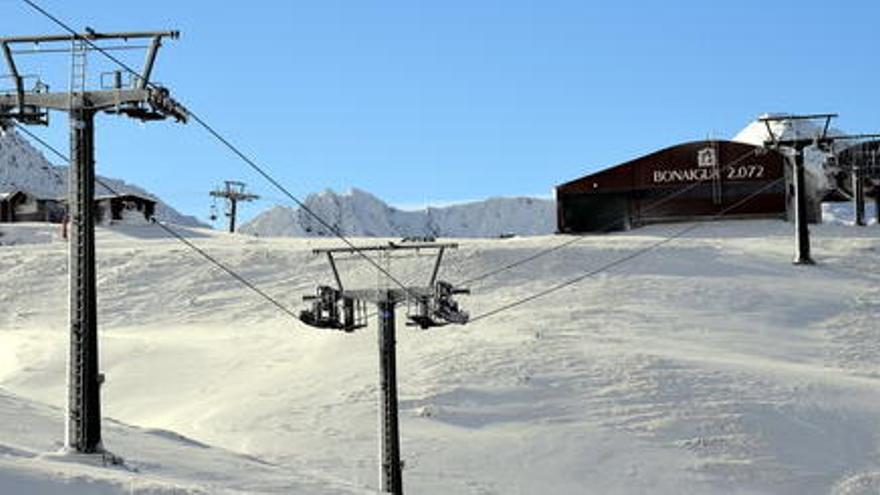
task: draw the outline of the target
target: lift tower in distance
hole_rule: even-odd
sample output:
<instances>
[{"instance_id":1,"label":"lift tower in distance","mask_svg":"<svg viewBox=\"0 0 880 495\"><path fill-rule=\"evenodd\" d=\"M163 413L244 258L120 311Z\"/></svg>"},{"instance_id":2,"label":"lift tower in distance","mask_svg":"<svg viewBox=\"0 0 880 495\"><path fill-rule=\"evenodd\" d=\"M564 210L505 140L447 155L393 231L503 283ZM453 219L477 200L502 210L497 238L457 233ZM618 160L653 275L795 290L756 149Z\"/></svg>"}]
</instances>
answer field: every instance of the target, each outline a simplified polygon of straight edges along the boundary
<instances>
[{"instance_id":1,"label":"lift tower in distance","mask_svg":"<svg viewBox=\"0 0 880 495\"><path fill-rule=\"evenodd\" d=\"M874 185L874 196L876 207L876 213L877 223L880 224L880 165L878 165L878 140L863 142L849 149L849 165L851 176L851 185L854 215L853 221L856 226L867 226L866 211L866 182L871 181Z\"/></svg>"},{"instance_id":2,"label":"lift tower in distance","mask_svg":"<svg viewBox=\"0 0 880 495\"><path fill-rule=\"evenodd\" d=\"M12 90L0 91L0 122L6 121L7 127L13 121L27 125L49 125L49 110L69 113L70 131L70 163L68 191L68 217L71 224L69 239L69 303L70 345L68 365L68 389L65 449L75 453L105 455L101 434L101 410L100 387L105 377L99 372L96 295L94 184L94 119L98 112L122 115L144 121L162 120L170 117L185 123L188 116L186 109L171 98L169 90L150 81L156 57L163 40L179 38L179 32L173 31L99 33L87 28L85 33L42 36L0 37L0 45L12 82ZM146 58L141 72L130 77L127 85L123 84L122 70L101 75L102 88L98 90L89 89L86 65L89 51L147 48ZM70 83L68 91L54 92L39 77L19 74L15 55L47 53L71 53ZM135 40L149 40L147 47L133 47L127 43ZM121 46L107 46L110 41L121 42ZM104 84L104 75L109 75L109 84Z\"/></svg>"},{"instance_id":3,"label":"lift tower in distance","mask_svg":"<svg viewBox=\"0 0 880 495\"><path fill-rule=\"evenodd\" d=\"M764 146L776 150L783 147L792 148L794 153L792 180L795 205L794 219L796 235L796 253L793 264L811 265L815 263L810 254L810 243L806 204L806 196L804 164L804 149L810 146L818 144L822 141L827 141L827 133L832 119L838 116L834 114L817 114L811 115L765 117L758 120L765 123L769 137ZM825 119L825 124L821 136L804 136L803 138L796 136L792 139L781 139L774 134L771 127L771 122L786 122Z\"/></svg>"},{"instance_id":4,"label":"lift tower in distance","mask_svg":"<svg viewBox=\"0 0 880 495\"><path fill-rule=\"evenodd\" d=\"M312 303L311 308L301 312L300 320L314 327L352 332L366 326L366 304L371 303L377 305L380 384L379 407L379 445L380 492L398 495L403 494L399 431L397 391L395 309L399 303L408 302L413 309L408 315L409 325L425 329L452 324L467 324L470 315L460 309L453 295L469 294L468 290L454 287L450 283L437 280L444 253L447 249L456 249L458 244L429 243L395 244L385 245L357 248L315 249L314 254L326 254L336 283L335 287L327 285L319 286L315 295L303 297ZM437 253L431 273L426 285L389 288L377 287L370 289L348 289L343 286L334 255L343 254L355 254L365 257L371 252L380 254L389 269L380 275L390 278L390 260L392 252L425 251Z\"/></svg>"},{"instance_id":5,"label":"lift tower in distance","mask_svg":"<svg viewBox=\"0 0 880 495\"><path fill-rule=\"evenodd\" d=\"M763 117L758 120L764 122L767 129L769 138L765 143L765 147L773 149L790 148L794 150L793 173L792 182L794 187L796 244L796 255L792 263L802 265L811 265L815 263L810 254L810 242L808 224L808 220L806 216L806 196L804 162L804 151L807 147L816 146L820 149L827 152L834 152L833 146L836 141L871 139L879 136L875 134L840 135L829 136L828 133L832 119L836 118L838 114L816 114L808 115ZM825 120L824 125L820 134L815 136L796 136L790 139L781 139L772 131L771 122L790 122L805 120Z\"/></svg>"},{"instance_id":6,"label":"lift tower in distance","mask_svg":"<svg viewBox=\"0 0 880 495\"><path fill-rule=\"evenodd\" d=\"M247 202L259 199L258 195L247 193L245 191L245 183L237 181L225 181L225 188L213 190L209 194L216 198L224 198L227 204L226 213L225 213L229 220L228 229L229 233L234 233L236 227L237 205L238 201L243 201Z\"/></svg>"}]
</instances>

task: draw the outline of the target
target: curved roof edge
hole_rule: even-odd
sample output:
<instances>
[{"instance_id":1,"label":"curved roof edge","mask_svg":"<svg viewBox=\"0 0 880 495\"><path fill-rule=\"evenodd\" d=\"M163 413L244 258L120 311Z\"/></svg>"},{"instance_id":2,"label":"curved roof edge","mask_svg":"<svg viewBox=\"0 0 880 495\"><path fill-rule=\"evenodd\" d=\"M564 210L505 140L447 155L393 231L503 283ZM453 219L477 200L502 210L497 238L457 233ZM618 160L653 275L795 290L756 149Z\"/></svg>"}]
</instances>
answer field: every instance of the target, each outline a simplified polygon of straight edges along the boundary
<instances>
[{"instance_id":1,"label":"curved roof edge","mask_svg":"<svg viewBox=\"0 0 880 495\"><path fill-rule=\"evenodd\" d=\"M557 190L590 178L599 174L612 173L631 166L637 163L672 151L694 147L709 146L721 144L726 146L757 149L764 149L772 153L779 153L747 142L731 140L715 139L713 140L699 140L689 141L666 147L607 168L600 169L572 180L554 186Z\"/></svg>"}]
</instances>

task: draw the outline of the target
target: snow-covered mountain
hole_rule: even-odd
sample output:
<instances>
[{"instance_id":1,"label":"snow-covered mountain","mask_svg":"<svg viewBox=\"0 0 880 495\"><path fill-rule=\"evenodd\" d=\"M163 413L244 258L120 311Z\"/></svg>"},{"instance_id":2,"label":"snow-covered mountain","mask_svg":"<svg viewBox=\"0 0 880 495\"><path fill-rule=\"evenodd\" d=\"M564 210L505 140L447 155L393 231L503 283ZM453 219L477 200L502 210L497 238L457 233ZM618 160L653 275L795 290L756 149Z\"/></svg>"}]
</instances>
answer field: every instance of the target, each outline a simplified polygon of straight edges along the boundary
<instances>
[{"instance_id":1,"label":"snow-covered mountain","mask_svg":"<svg viewBox=\"0 0 880 495\"><path fill-rule=\"evenodd\" d=\"M552 233L555 227L555 203L550 200L531 198L494 198L483 201L461 204L438 208L431 207L416 211L406 211L392 207L367 192L353 188L348 194L339 194L330 190L311 195L304 201L307 208L331 224L345 235L389 237L406 236L495 237L505 234L536 235ZM301 208L276 206L261 214L241 227L240 232L261 236L332 236L330 230Z\"/></svg>"},{"instance_id":2,"label":"snow-covered mountain","mask_svg":"<svg viewBox=\"0 0 880 495\"><path fill-rule=\"evenodd\" d=\"M66 196L68 170L66 166L54 166L24 138L12 129L0 135L0 191L21 190L40 197L52 198ZM205 226L194 217L182 214L165 203L158 197L137 186L118 179L100 177L101 181L118 193L131 193L155 199L157 203L155 216L159 220L180 225L193 226ZM96 195L112 194L112 191L100 184L96 184Z\"/></svg>"}]
</instances>

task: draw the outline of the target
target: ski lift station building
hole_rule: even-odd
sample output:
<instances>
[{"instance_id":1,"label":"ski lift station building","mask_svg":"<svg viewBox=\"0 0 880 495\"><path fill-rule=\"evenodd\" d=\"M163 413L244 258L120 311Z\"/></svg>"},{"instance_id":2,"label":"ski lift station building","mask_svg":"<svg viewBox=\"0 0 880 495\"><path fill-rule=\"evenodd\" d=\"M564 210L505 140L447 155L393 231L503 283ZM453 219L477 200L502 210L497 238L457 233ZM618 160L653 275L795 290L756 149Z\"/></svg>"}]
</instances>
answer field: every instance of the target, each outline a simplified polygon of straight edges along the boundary
<instances>
[{"instance_id":1,"label":"ski lift station building","mask_svg":"<svg viewBox=\"0 0 880 495\"><path fill-rule=\"evenodd\" d=\"M557 225L559 233L578 233L623 230L654 223L679 221L708 220L720 218L787 218L787 181L779 179L787 176L786 158L780 153L747 143L728 141L697 141L670 147L613 167L556 186L557 212Z\"/></svg>"}]
</instances>

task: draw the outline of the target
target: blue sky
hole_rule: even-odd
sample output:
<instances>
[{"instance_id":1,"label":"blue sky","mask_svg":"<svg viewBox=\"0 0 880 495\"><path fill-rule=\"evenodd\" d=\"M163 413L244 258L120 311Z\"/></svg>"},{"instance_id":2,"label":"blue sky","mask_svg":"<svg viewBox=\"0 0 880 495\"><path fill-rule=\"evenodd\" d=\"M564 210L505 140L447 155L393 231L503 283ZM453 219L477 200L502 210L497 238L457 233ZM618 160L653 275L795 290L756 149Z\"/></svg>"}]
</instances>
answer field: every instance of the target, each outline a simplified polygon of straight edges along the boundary
<instances>
[{"instance_id":1,"label":"blue sky","mask_svg":"<svg viewBox=\"0 0 880 495\"><path fill-rule=\"evenodd\" d=\"M803 0L717 2L697 1L434 1L273 1L227 2L152 0L149 4L103 0L40 0L41 5L76 27L90 26L100 31L174 28L182 31L182 39L168 43L160 54L155 76L178 97L268 169L294 193L301 196L327 188L368 190L392 204L410 206L498 196L551 195L553 185L680 141L733 135L760 112L840 112L839 127L849 131L880 131L880 66L877 62L879 2L872 0L830 2ZM184 212L205 218L210 202L206 191L227 178L245 181L266 200L244 208L246 217L285 199L195 125L143 124L108 115L99 118L96 148L99 173L141 184ZM18 0L0 0L0 30L4 35L60 32L54 25ZM45 55L27 60L25 72L43 72L55 88L65 87L68 62L64 56ZM65 116L54 114L51 128L35 130L64 150L68 144ZM111 66L92 57L93 76ZM126 59L139 66L142 53Z\"/></svg>"}]
</instances>

